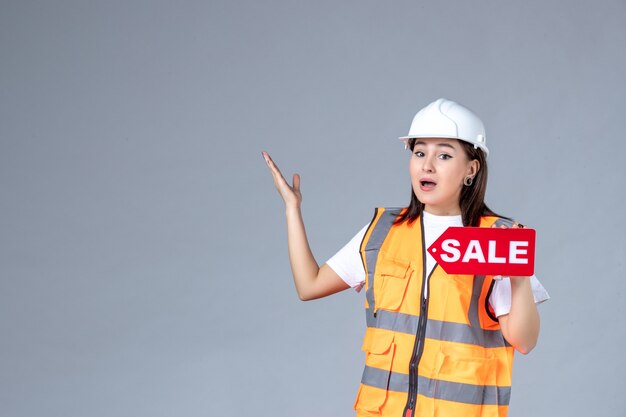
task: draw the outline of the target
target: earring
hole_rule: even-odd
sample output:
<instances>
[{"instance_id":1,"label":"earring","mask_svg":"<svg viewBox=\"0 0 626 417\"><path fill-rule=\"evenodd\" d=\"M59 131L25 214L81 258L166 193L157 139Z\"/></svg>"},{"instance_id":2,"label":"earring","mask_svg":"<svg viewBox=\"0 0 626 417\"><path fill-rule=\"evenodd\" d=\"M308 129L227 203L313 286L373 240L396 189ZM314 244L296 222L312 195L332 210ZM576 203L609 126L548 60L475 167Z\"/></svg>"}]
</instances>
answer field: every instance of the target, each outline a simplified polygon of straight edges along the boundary
<instances>
[{"instance_id":1,"label":"earring","mask_svg":"<svg viewBox=\"0 0 626 417\"><path fill-rule=\"evenodd\" d=\"M467 177L465 177L463 182L465 186L471 186L473 182L473 177L469 176Z\"/></svg>"}]
</instances>

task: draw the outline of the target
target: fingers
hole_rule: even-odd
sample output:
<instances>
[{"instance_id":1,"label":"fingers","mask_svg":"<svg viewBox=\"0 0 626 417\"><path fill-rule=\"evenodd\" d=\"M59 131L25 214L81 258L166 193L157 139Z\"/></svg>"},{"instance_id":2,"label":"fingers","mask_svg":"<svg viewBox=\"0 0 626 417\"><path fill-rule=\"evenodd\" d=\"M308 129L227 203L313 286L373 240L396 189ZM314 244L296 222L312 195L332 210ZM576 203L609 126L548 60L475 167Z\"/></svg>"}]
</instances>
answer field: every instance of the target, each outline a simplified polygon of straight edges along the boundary
<instances>
[{"instance_id":1,"label":"fingers","mask_svg":"<svg viewBox=\"0 0 626 417\"><path fill-rule=\"evenodd\" d=\"M293 188L296 193L299 192L300 192L300 175L296 173L297 174L293 174Z\"/></svg>"},{"instance_id":2,"label":"fingers","mask_svg":"<svg viewBox=\"0 0 626 417\"><path fill-rule=\"evenodd\" d=\"M267 152L263 151L262 155L269 167L273 176L275 186L286 203L301 200L300 186L301 180L299 174L293 174L293 186L290 185L284 177L280 170Z\"/></svg>"},{"instance_id":3,"label":"fingers","mask_svg":"<svg viewBox=\"0 0 626 417\"><path fill-rule=\"evenodd\" d=\"M279 171L278 168L267 152L263 151L262 154L268 166L272 172L277 171Z\"/></svg>"},{"instance_id":4,"label":"fingers","mask_svg":"<svg viewBox=\"0 0 626 417\"><path fill-rule=\"evenodd\" d=\"M263 151L262 154L271 171L272 175L273 175L275 180L278 181L282 180L282 181L286 182L283 175L278 167L267 152Z\"/></svg>"},{"instance_id":5,"label":"fingers","mask_svg":"<svg viewBox=\"0 0 626 417\"><path fill-rule=\"evenodd\" d=\"M523 224L516 222L515 221L511 227L512 228L527 228ZM498 228L505 229L509 227L503 224L499 226L498 226L495 224L494 224L490 227L494 228Z\"/></svg>"}]
</instances>

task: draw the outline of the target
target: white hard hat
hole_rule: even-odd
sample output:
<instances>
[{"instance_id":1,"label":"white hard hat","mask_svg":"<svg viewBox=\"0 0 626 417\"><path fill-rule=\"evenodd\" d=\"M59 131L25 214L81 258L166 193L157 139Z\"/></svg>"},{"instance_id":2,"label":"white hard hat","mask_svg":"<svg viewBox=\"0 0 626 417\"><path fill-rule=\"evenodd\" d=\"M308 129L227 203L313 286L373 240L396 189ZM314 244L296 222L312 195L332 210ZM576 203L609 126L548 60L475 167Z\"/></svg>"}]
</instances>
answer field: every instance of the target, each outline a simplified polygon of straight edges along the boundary
<instances>
[{"instance_id":1,"label":"white hard hat","mask_svg":"<svg viewBox=\"0 0 626 417\"><path fill-rule=\"evenodd\" d=\"M463 106L453 101L444 98L440 98L420 110L415 116L412 122L408 135L398 138L405 142L405 146L408 146L408 140L412 138L452 138L462 140L472 144L476 147L482 149L487 157L489 152L486 143L486 137L484 125L478 116L470 110Z\"/></svg>"}]
</instances>

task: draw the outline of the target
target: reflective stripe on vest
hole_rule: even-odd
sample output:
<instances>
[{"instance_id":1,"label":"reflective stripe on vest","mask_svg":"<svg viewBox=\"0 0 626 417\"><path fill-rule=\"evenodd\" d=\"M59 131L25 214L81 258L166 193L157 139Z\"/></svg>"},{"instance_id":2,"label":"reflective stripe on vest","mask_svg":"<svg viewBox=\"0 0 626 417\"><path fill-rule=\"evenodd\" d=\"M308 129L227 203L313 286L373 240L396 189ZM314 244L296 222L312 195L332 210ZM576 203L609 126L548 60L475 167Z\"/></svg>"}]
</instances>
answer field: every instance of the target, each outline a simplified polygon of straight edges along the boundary
<instances>
[{"instance_id":1,"label":"reflective stripe on vest","mask_svg":"<svg viewBox=\"0 0 626 417\"><path fill-rule=\"evenodd\" d=\"M505 417L508 410L514 350L502 335L499 324L486 308L493 280L490 276L449 275L436 265L429 280L427 309L421 335L420 349L414 349L424 291L422 286L425 250L422 246L423 225L421 219L410 225L406 222L398 225L392 224L402 210L378 208L361 244L361 254L366 273L366 315L367 329L362 348L366 353L366 364L355 406L358 415L402 416L406 405L411 404L412 417L427 415L431 417L454 415ZM510 226L513 222L495 217L482 217L480 227L504 224ZM414 357L417 364L416 386L410 390L409 364ZM408 402L411 391L416 396L417 402Z\"/></svg>"},{"instance_id":2,"label":"reflective stripe on vest","mask_svg":"<svg viewBox=\"0 0 626 417\"><path fill-rule=\"evenodd\" d=\"M418 388L418 393L427 397L478 405L481 404L490 405L509 404L511 387L499 387L494 385L482 386L444 381L418 376L419 381ZM409 379L409 375L385 371L381 369L366 366L362 378L362 383L379 388L397 391L408 391Z\"/></svg>"},{"instance_id":3,"label":"reflective stripe on vest","mask_svg":"<svg viewBox=\"0 0 626 417\"><path fill-rule=\"evenodd\" d=\"M477 338L477 332L474 332L471 326L465 324L428 319L426 329L426 337L428 338L461 343L472 344L480 344L486 347L502 347L511 345L502 337L500 330L483 330ZM375 318L368 309L366 311L366 321L368 327L374 327L415 335L417 329L419 316L382 310L378 311Z\"/></svg>"}]
</instances>

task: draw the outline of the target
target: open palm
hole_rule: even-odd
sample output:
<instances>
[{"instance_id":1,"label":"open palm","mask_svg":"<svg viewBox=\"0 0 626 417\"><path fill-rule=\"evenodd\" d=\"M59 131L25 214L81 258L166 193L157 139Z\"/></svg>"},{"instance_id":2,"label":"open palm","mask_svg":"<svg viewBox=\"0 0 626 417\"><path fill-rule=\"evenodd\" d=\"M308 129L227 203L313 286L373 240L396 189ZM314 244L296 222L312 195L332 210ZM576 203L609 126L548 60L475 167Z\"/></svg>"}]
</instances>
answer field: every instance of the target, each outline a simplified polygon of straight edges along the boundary
<instances>
[{"instance_id":1,"label":"open palm","mask_svg":"<svg viewBox=\"0 0 626 417\"><path fill-rule=\"evenodd\" d=\"M290 185L285 179L278 167L267 152L263 151L262 154L268 166L273 177L274 183L286 206L300 207L302 200L302 195L300 191L300 177L298 173L293 174L293 185Z\"/></svg>"}]
</instances>

